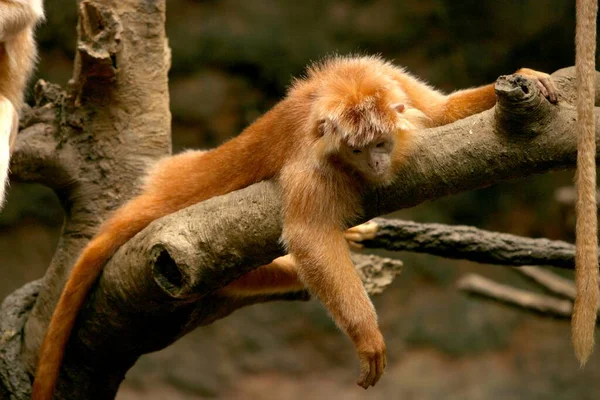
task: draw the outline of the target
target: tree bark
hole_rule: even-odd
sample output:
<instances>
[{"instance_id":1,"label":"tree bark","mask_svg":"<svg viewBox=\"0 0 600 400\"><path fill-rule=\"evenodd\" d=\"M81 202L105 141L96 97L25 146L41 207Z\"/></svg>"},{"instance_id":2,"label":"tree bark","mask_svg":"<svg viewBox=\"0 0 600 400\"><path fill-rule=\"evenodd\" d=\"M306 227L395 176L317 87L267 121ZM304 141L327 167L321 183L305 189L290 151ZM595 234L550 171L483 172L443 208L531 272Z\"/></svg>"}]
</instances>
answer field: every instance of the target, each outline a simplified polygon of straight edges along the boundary
<instances>
[{"instance_id":1,"label":"tree bark","mask_svg":"<svg viewBox=\"0 0 600 400\"><path fill-rule=\"evenodd\" d=\"M550 266L568 269L575 269L575 246L567 242L542 238L533 239L510 234L488 231L469 226L454 226L432 223L418 223L411 221L378 218L373 220L379 227L374 239L361 242L368 248L380 248L393 251L407 251L430 254L447 258L468 260L480 263L511 266L534 265Z\"/></svg>"},{"instance_id":2,"label":"tree bark","mask_svg":"<svg viewBox=\"0 0 600 400\"><path fill-rule=\"evenodd\" d=\"M41 81L36 87L36 106L25 112L13 161L11 180L46 184L57 192L66 213L57 251L43 280L26 285L6 299L0 311L0 393L5 398L28 399L30 377L34 372L39 347L52 312L75 257L110 212L136 193L133 189L147 166L170 153L170 120L167 74L171 57L164 29L166 0L79 0L78 43L73 78L65 90ZM112 399L125 373L142 354L165 347L195 327L211 323L241 307L263 301L307 298L307 293L224 300L215 291L237 277L283 253L278 241L281 232L280 201L276 184L266 182L210 200L156 221L116 252L81 313L66 353L56 395L60 399ZM415 132L415 149L403 167L394 185L372 191L364 198L365 212L363 220L457 192L471 190L515 177L574 167L576 150L573 100L574 72L569 68L553 75L562 91L559 105L550 105L531 81L517 76L502 77L497 83L498 104L494 109L447 126ZM398 270L399 264L388 260L362 259L364 280L372 292L381 291Z\"/></svg>"}]
</instances>

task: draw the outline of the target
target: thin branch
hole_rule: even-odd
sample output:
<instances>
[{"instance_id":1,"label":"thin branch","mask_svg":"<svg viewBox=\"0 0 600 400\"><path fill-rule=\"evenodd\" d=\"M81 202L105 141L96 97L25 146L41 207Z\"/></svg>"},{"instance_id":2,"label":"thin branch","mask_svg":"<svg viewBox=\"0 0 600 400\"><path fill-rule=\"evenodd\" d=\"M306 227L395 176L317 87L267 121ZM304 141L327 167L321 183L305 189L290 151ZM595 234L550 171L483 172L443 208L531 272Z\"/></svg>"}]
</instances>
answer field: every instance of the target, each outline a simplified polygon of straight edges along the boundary
<instances>
[{"instance_id":1,"label":"thin branch","mask_svg":"<svg viewBox=\"0 0 600 400\"><path fill-rule=\"evenodd\" d=\"M574 265L575 250L574 245L561 241L555 241L547 239L534 239L504 233L492 232L468 226L454 226L432 223L419 223L396 219L378 218L374 220L379 227L374 239L362 242L366 248L382 248L395 251L408 251L431 254L447 258L468 260L481 263L518 266L531 264L553 266L562 268L573 269Z\"/></svg>"},{"instance_id":2,"label":"thin branch","mask_svg":"<svg viewBox=\"0 0 600 400\"><path fill-rule=\"evenodd\" d=\"M559 276L551 272L535 266L514 267L512 270L525 276L547 291L563 298L552 297L518 289L498 283L477 274L470 274L460 279L457 283L458 288L463 291L522 308L528 311L550 314L561 317L570 318L576 293L576 289L573 281Z\"/></svg>"},{"instance_id":3,"label":"thin branch","mask_svg":"<svg viewBox=\"0 0 600 400\"><path fill-rule=\"evenodd\" d=\"M376 295L380 294L392 283L396 276L400 274L403 264L400 260L376 256L377 255L367 255L352 253L352 259L365 287L365 290L371 295Z\"/></svg>"},{"instance_id":4,"label":"thin branch","mask_svg":"<svg viewBox=\"0 0 600 400\"><path fill-rule=\"evenodd\" d=\"M458 288L463 291L524 309L544 314L548 314L565 318L570 318L572 310L572 301L558 299L553 297L534 293L494 282L494 281L475 274L470 274L461 278L457 283Z\"/></svg>"},{"instance_id":5,"label":"thin branch","mask_svg":"<svg viewBox=\"0 0 600 400\"><path fill-rule=\"evenodd\" d=\"M549 292L564 298L574 301L576 294L576 288L573 281L562 277L549 271L536 266L520 266L512 270L528 278Z\"/></svg>"}]
</instances>

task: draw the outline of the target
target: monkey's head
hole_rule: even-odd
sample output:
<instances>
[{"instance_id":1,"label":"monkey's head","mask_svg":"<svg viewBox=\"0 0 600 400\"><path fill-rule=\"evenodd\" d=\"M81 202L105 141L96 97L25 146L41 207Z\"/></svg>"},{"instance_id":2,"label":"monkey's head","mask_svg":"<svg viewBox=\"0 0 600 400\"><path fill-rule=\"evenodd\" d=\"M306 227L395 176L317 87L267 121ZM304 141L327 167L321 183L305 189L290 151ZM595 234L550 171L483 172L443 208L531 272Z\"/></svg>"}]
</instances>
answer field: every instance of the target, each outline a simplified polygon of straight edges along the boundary
<instances>
[{"instance_id":1,"label":"monkey's head","mask_svg":"<svg viewBox=\"0 0 600 400\"><path fill-rule=\"evenodd\" d=\"M400 103L379 103L370 100L365 103L361 103L356 107L344 107L340 114L331 114L317 121L317 159L325 161L333 159L349 168L362 177L371 184L390 184L394 175L394 155L401 154L407 151L410 145L409 132L417 127L408 120L405 114L413 112ZM415 115L419 116L420 111L413 109Z\"/></svg>"},{"instance_id":2,"label":"monkey's head","mask_svg":"<svg viewBox=\"0 0 600 400\"><path fill-rule=\"evenodd\" d=\"M408 146L408 131L427 126L425 114L410 105L408 97L394 76L397 71L388 63L377 57L360 57L356 58L332 57L314 65L308 70L308 79L295 83L295 89L308 89L311 108L309 120L312 125L310 129L314 135L316 151L316 162L322 162L332 158L355 171L370 183L379 184L389 183L393 177L394 155Z\"/></svg>"}]
</instances>

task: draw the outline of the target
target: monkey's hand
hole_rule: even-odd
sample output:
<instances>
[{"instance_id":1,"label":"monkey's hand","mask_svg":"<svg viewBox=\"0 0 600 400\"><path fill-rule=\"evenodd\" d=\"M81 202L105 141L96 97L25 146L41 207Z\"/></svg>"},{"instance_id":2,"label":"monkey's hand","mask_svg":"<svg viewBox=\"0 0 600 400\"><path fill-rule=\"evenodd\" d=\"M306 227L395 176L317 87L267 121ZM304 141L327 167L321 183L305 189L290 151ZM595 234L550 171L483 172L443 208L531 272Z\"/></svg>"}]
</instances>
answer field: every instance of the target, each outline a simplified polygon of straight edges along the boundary
<instances>
[{"instance_id":1,"label":"monkey's hand","mask_svg":"<svg viewBox=\"0 0 600 400\"><path fill-rule=\"evenodd\" d=\"M386 346L381 332L377 329L363 329L357 330L356 334L350 333L350 336L356 347L360 362L360 377L356 384L367 390L369 386L374 386L379 380L383 374L387 364L386 355Z\"/></svg>"},{"instance_id":2,"label":"monkey's hand","mask_svg":"<svg viewBox=\"0 0 600 400\"><path fill-rule=\"evenodd\" d=\"M558 101L558 91L549 74L527 68L521 68L515 73L527 77L534 78L538 87L540 91L551 103L556 104Z\"/></svg>"},{"instance_id":3,"label":"monkey's hand","mask_svg":"<svg viewBox=\"0 0 600 400\"><path fill-rule=\"evenodd\" d=\"M378 230L378 224L372 221L367 222L348 229L344 232L344 236L349 246L353 250L362 250L364 246L361 243L362 241L372 239L374 238Z\"/></svg>"}]
</instances>

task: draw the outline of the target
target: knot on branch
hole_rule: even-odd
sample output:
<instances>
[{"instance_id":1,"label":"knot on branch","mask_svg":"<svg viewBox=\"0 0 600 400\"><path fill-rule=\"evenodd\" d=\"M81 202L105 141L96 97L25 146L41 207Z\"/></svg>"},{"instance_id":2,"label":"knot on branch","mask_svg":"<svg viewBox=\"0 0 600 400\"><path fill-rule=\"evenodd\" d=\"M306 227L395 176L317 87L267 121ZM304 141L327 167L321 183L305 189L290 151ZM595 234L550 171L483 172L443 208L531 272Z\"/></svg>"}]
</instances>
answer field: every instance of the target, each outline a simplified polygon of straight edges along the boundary
<instances>
[{"instance_id":1,"label":"knot on branch","mask_svg":"<svg viewBox=\"0 0 600 400\"><path fill-rule=\"evenodd\" d=\"M82 1L79 8L79 16L78 33L79 37L78 50L79 59L77 63L74 76L75 81L97 79L104 81L110 81L114 79L117 71L117 54L121 48L121 40L122 26L119 19L111 8L88 1Z\"/></svg>"},{"instance_id":2,"label":"knot on branch","mask_svg":"<svg viewBox=\"0 0 600 400\"><path fill-rule=\"evenodd\" d=\"M182 287L184 282L183 274L179 269L175 261L166 249L161 249L161 246L152 250L158 252L152 267L152 271L155 281L159 286L166 293L175 298L179 297L182 291Z\"/></svg>"},{"instance_id":3,"label":"knot on branch","mask_svg":"<svg viewBox=\"0 0 600 400\"><path fill-rule=\"evenodd\" d=\"M35 87L37 107L32 108L25 106L21 114L20 125L21 130L18 137L11 160L10 172L11 180L32 183L41 183L55 190L65 188L76 182L79 174L79 165L75 153L65 147L60 131L57 127L57 113L64 98L64 93L59 86L40 80Z\"/></svg>"},{"instance_id":4,"label":"knot on branch","mask_svg":"<svg viewBox=\"0 0 600 400\"><path fill-rule=\"evenodd\" d=\"M162 292L170 298L177 300L194 300L202 297L210 291L204 284L201 262L196 255L198 250L194 248L194 244L187 240L167 234L164 238L160 239L151 247L148 259L149 267L151 278Z\"/></svg>"},{"instance_id":5,"label":"knot on branch","mask_svg":"<svg viewBox=\"0 0 600 400\"><path fill-rule=\"evenodd\" d=\"M365 255L352 252L351 257L356 269L357 270L367 292L371 295L375 295L380 294L392 283L396 276L400 274L403 266L403 262L399 260L376 256L377 255Z\"/></svg>"},{"instance_id":6,"label":"knot on branch","mask_svg":"<svg viewBox=\"0 0 600 400\"><path fill-rule=\"evenodd\" d=\"M50 83L40 78L36 83L33 89L34 99L36 107L41 107L48 104L61 104L62 100L64 97L64 92L60 86L56 84Z\"/></svg>"},{"instance_id":7,"label":"knot on branch","mask_svg":"<svg viewBox=\"0 0 600 400\"><path fill-rule=\"evenodd\" d=\"M555 109L540 91L536 81L532 78L525 77L518 74L500 76L496 82L495 87L495 91L498 99L495 109L496 127L499 132L509 135L513 132L520 132L520 136L532 136L537 134L541 131L540 127L548 123L547 120L554 115Z\"/></svg>"},{"instance_id":8,"label":"knot on branch","mask_svg":"<svg viewBox=\"0 0 600 400\"><path fill-rule=\"evenodd\" d=\"M224 248L214 248L204 243L199 243L181 236L168 233L151 247L148 261L151 278L162 292L170 298L178 300L196 300L219 289L251 268L243 265L238 268L231 268L241 261ZM220 249L226 253L225 260L217 261L221 258L219 255Z\"/></svg>"}]
</instances>

